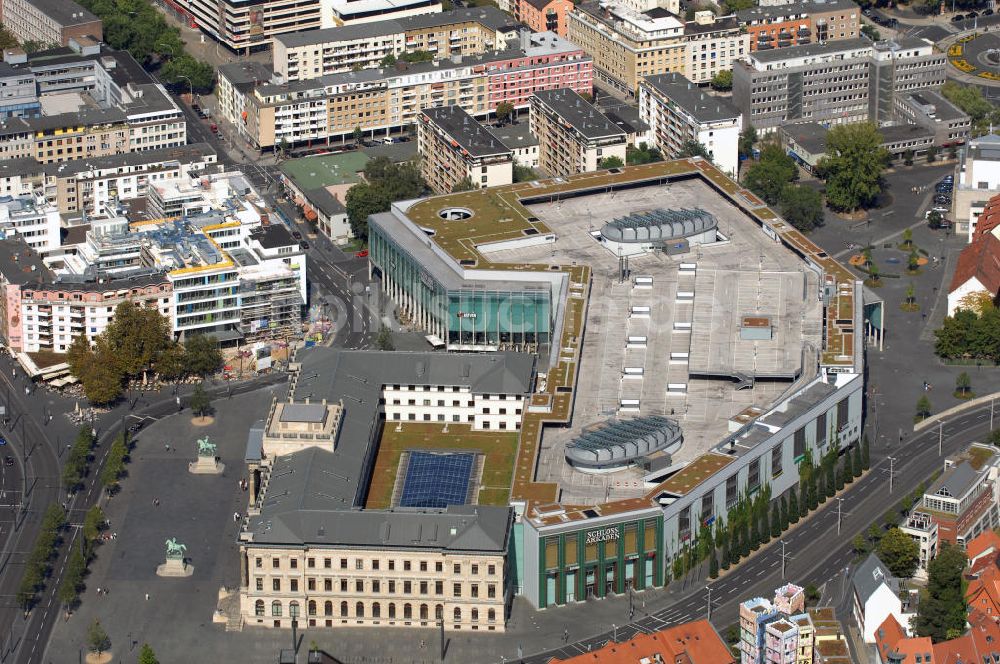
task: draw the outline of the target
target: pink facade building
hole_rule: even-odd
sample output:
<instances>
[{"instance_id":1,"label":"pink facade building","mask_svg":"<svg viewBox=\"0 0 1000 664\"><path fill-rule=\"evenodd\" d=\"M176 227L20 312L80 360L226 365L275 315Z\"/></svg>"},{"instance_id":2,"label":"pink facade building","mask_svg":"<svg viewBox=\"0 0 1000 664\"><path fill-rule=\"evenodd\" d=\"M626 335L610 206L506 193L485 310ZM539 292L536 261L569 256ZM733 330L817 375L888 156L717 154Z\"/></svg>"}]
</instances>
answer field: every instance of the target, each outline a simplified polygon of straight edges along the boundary
<instances>
[{"instance_id":1,"label":"pink facade building","mask_svg":"<svg viewBox=\"0 0 1000 664\"><path fill-rule=\"evenodd\" d=\"M576 45L551 33L531 35L531 45L523 50L517 57L494 60L488 63L486 70L489 81L489 104L494 109L499 103L506 102L518 108L528 107L530 97L537 91L570 88L579 93L592 94L593 84L593 59Z\"/></svg>"}]
</instances>

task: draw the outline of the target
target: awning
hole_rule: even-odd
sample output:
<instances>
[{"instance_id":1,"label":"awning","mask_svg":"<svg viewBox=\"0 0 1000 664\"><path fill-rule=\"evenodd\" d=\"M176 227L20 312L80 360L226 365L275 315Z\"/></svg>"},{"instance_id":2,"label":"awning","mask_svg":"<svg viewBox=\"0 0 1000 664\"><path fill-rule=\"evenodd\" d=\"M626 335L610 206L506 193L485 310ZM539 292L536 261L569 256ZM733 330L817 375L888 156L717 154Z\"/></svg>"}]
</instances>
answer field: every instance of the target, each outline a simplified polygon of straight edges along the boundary
<instances>
[{"instance_id":1,"label":"awning","mask_svg":"<svg viewBox=\"0 0 1000 664\"><path fill-rule=\"evenodd\" d=\"M435 335L426 335L425 338L432 347L437 348L443 348L445 345L444 341L439 337Z\"/></svg>"},{"instance_id":2,"label":"awning","mask_svg":"<svg viewBox=\"0 0 1000 664\"><path fill-rule=\"evenodd\" d=\"M307 208L304 213L305 218L310 221L315 221L318 217L317 213L311 208Z\"/></svg>"}]
</instances>

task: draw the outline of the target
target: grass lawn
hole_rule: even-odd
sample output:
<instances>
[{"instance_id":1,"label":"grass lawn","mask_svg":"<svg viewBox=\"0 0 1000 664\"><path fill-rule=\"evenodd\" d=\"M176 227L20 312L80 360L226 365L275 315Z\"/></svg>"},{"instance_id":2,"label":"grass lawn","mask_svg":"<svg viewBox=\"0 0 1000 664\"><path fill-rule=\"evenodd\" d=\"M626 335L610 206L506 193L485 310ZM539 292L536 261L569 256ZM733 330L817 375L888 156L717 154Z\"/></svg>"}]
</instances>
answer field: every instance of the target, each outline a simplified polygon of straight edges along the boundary
<instances>
[{"instance_id":1,"label":"grass lawn","mask_svg":"<svg viewBox=\"0 0 1000 664\"><path fill-rule=\"evenodd\" d=\"M402 431L396 432L396 422L387 422L382 430L380 445L365 506L370 509L384 509L389 507L402 452L409 450L474 450L485 454L478 504L486 505L508 505L514 462L518 445L518 432L502 431L473 431L469 425L448 424L448 433L442 433L444 423L403 422Z\"/></svg>"}]
</instances>

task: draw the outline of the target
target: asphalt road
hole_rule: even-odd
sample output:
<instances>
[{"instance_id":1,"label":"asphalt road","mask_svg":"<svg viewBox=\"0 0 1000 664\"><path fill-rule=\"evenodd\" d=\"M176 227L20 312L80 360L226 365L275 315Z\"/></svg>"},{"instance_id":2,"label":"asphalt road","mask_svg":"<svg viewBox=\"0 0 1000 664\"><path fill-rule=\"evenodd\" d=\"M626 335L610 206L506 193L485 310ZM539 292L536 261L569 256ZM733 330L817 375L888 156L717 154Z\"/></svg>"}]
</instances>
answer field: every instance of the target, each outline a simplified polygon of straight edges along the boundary
<instances>
[{"instance_id":1,"label":"asphalt road","mask_svg":"<svg viewBox=\"0 0 1000 664\"><path fill-rule=\"evenodd\" d=\"M830 499L818 510L785 534L785 570L782 576L782 548L779 542L774 542L728 574L707 584L696 580L680 591L677 603L648 616L637 616L635 621L591 637L555 650L525 658L527 663L544 663L553 657L566 658L600 647L615 635L619 641L640 631L650 632L708 616L709 588L712 604L711 620L720 633L738 620L738 602L757 596L772 597L775 589L787 581L801 585L825 583L843 573L853 559L852 538L864 531L944 463L938 452L939 430L934 427L898 445L872 451L872 466L870 472L841 493L841 534L837 534L838 500ZM943 427L943 456L957 452L989 431L991 406L987 405L958 414L949 419ZM890 466L893 472L893 491L889 492Z\"/></svg>"}]
</instances>

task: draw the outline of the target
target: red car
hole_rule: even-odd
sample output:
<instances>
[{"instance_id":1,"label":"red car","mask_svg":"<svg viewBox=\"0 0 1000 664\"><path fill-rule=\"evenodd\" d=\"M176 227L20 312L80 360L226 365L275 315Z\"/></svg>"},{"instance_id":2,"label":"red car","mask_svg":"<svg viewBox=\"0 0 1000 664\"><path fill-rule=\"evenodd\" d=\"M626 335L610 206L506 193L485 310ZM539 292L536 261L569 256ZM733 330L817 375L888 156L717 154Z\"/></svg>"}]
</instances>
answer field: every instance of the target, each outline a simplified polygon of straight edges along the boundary
<instances>
[{"instance_id":1,"label":"red car","mask_svg":"<svg viewBox=\"0 0 1000 664\"><path fill-rule=\"evenodd\" d=\"M362 250L355 253L355 257L359 258L363 258L368 257L369 253L368 250Z\"/></svg>"}]
</instances>

